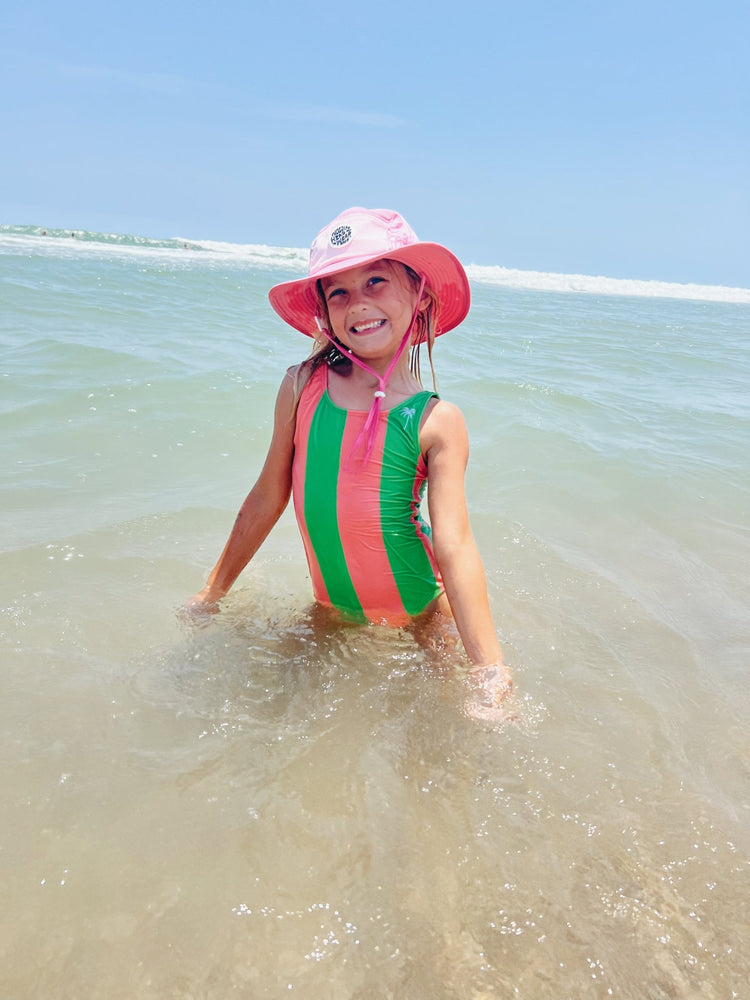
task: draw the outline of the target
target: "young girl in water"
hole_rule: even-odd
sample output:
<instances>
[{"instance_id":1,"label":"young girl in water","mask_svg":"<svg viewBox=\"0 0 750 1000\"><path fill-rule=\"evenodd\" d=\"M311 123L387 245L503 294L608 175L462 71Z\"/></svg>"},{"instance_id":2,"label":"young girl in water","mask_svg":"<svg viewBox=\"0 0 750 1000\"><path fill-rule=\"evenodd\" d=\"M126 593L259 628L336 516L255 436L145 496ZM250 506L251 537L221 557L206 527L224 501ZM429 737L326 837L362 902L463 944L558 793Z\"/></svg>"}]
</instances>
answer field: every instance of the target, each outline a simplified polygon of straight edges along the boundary
<instances>
[{"instance_id":1,"label":"young girl in water","mask_svg":"<svg viewBox=\"0 0 750 1000\"><path fill-rule=\"evenodd\" d=\"M434 338L456 327L469 312L470 292L464 269L454 254L438 244L421 242L402 217L393 211L351 208L324 227L311 246L308 277L276 285L268 294L273 308L288 324L316 340L316 349L307 361L288 371L278 391L272 440L263 469L241 508L225 548L204 589L189 602L189 608L214 610L277 522L292 493L316 599L346 619L420 628L454 621L473 666L468 673L472 694L466 709L477 717L498 718L511 686L491 618L483 569L470 529L463 487L469 447L464 419L457 408L422 387L419 375L419 345L426 344L431 365ZM426 482L431 528L422 520L419 507Z\"/></svg>"}]
</instances>

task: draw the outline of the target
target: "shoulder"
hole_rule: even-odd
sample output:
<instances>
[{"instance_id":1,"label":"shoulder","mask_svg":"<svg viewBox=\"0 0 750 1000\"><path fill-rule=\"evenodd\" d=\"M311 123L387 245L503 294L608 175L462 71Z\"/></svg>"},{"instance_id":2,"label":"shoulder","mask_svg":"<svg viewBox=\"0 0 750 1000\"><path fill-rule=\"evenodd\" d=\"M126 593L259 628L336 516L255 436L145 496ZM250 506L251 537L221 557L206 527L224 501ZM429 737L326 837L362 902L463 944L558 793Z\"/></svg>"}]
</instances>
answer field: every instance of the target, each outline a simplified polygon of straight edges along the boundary
<instances>
[{"instance_id":1,"label":"shoulder","mask_svg":"<svg viewBox=\"0 0 750 1000\"><path fill-rule=\"evenodd\" d=\"M426 416L420 434L420 441L424 455L444 448L455 448L468 451L468 437L465 420L461 411L456 405L441 399L434 399L433 403L428 405Z\"/></svg>"},{"instance_id":2,"label":"shoulder","mask_svg":"<svg viewBox=\"0 0 750 1000\"><path fill-rule=\"evenodd\" d=\"M277 398L278 402L289 405L292 413L296 412L297 405L304 391L314 376L315 372L307 362L302 363L291 366L287 369L280 385Z\"/></svg>"},{"instance_id":3,"label":"shoulder","mask_svg":"<svg viewBox=\"0 0 750 1000\"><path fill-rule=\"evenodd\" d=\"M295 395L298 378L298 372L299 366L291 366L285 373L278 390L278 400L293 400Z\"/></svg>"},{"instance_id":4,"label":"shoulder","mask_svg":"<svg viewBox=\"0 0 750 1000\"><path fill-rule=\"evenodd\" d=\"M282 381L282 389L287 386L291 386L294 392L298 392L306 383L310 376L309 368L303 363L293 365L288 368Z\"/></svg>"}]
</instances>

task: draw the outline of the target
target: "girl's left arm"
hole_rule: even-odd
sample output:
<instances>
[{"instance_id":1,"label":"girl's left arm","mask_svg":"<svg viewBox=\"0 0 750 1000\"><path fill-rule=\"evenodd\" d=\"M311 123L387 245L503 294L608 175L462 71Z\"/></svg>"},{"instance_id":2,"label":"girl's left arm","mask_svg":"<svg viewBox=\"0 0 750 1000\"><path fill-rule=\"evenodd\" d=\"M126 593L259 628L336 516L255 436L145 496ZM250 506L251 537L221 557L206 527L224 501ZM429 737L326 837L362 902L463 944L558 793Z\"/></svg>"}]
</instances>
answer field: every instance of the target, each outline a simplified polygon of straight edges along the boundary
<instances>
[{"instance_id":1,"label":"girl's left arm","mask_svg":"<svg viewBox=\"0 0 750 1000\"><path fill-rule=\"evenodd\" d=\"M471 672L475 687L490 687L498 702L509 692L511 685L509 673L504 663L491 615L483 566L470 527L464 487L464 478L469 452L468 437L463 416L458 408L444 401L438 401L426 419L422 429L421 440L428 467L428 502L435 556L445 585L447 595L466 653L476 666Z\"/></svg>"}]
</instances>

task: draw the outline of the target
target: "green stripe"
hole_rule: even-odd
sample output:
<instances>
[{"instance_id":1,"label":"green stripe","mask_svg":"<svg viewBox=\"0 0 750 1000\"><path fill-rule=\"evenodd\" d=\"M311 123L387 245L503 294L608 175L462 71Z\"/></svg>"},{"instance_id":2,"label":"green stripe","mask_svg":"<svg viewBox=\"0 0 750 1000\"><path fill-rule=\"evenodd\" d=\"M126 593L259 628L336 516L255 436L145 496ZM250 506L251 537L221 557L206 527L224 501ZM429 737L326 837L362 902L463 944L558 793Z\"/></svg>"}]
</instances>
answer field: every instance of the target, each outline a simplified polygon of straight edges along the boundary
<instances>
[{"instance_id":1,"label":"green stripe","mask_svg":"<svg viewBox=\"0 0 750 1000\"><path fill-rule=\"evenodd\" d=\"M405 610L410 615L418 615L440 592L435 582L432 565L420 538L416 536L415 528L404 511L403 498L404 475L412 482L419 457L419 425L425 407L431 398L431 394L425 393L422 397L412 398L389 412L385 443L385 451L390 468L403 470L401 475L390 475L384 465L381 475L380 493L381 527L385 548L397 588ZM429 536L429 527L423 523L424 533Z\"/></svg>"},{"instance_id":2,"label":"green stripe","mask_svg":"<svg viewBox=\"0 0 750 1000\"><path fill-rule=\"evenodd\" d=\"M343 436L347 417L346 411L325 404L325 395L316 407L309 429L305 475L304 516L313 549L317 557L330 602L357 620L364 621L365 617L349 573L338 528L337 505L337 488ZM313 466L311 456L315 456Z\"/></svg>"}]
</instances>

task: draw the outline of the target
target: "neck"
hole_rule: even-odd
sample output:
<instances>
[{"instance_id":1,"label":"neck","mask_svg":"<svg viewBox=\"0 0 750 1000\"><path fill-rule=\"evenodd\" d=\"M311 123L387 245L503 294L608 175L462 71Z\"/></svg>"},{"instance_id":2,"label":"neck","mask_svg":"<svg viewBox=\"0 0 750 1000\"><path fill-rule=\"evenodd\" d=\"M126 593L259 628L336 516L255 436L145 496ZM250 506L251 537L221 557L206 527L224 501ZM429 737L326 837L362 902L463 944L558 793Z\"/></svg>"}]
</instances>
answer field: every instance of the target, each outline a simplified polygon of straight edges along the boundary
<instances>
[{"instance_id":1,"label":"neck","mask_svg":"<svg viewBox=\"0 0 750 1000\"><path fill-rule=\"evenodd\" d=\"M373 390L378 388L381 380L387 377L388 384L401 380L409 375L409 359L408 354L406 349L396 361L395 366L389 371L393 356L382 359L360 359L352 354L347 355L353 360L353 374L363 385L372 386Z\"/></svg>"}]
</instances>

